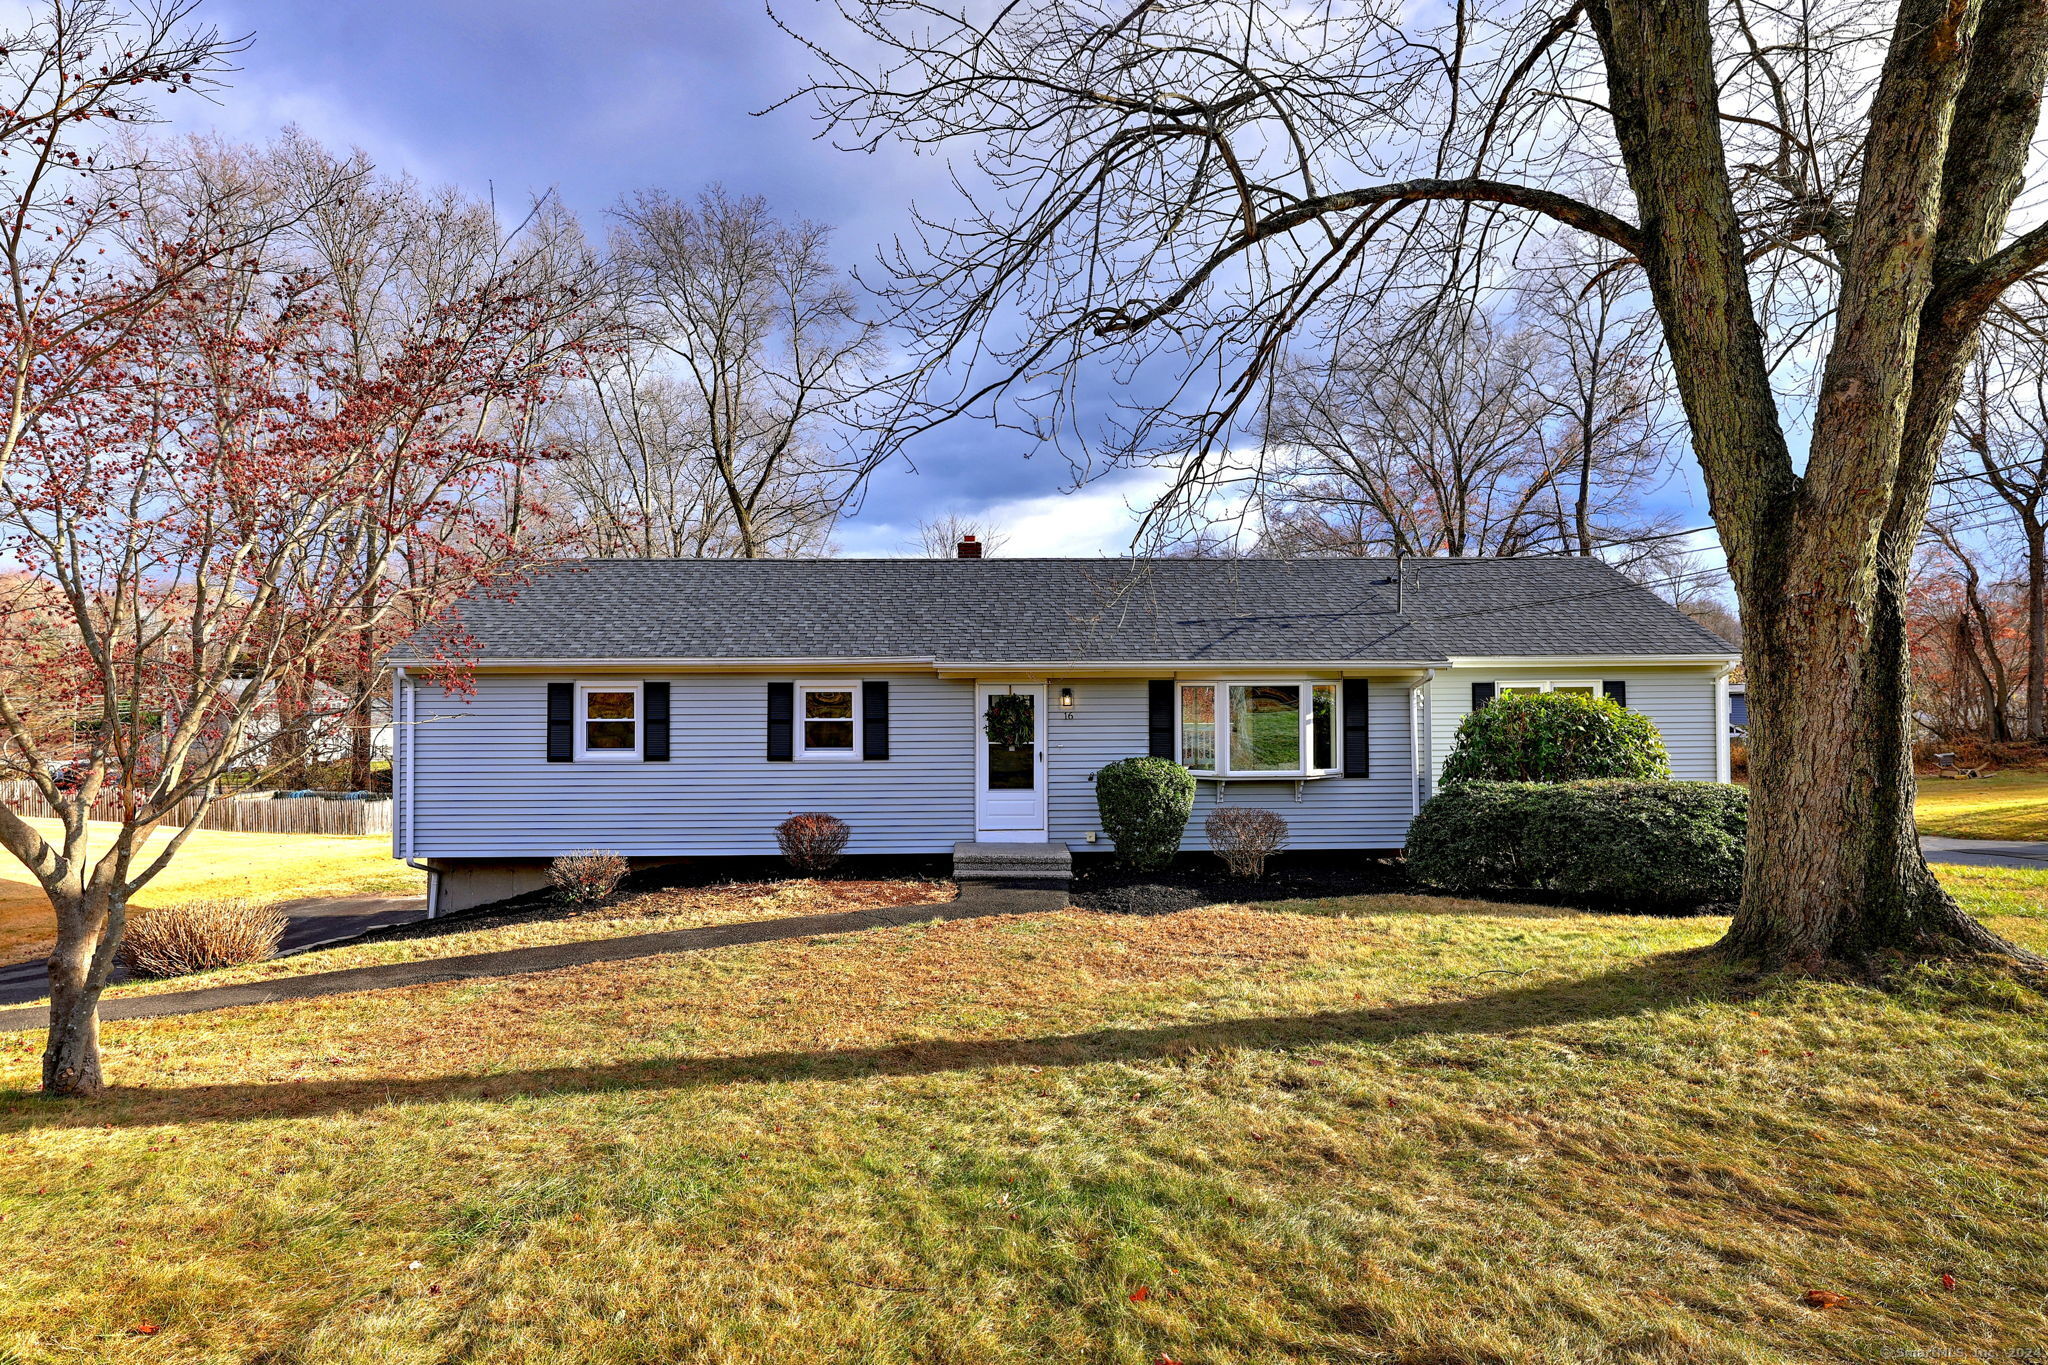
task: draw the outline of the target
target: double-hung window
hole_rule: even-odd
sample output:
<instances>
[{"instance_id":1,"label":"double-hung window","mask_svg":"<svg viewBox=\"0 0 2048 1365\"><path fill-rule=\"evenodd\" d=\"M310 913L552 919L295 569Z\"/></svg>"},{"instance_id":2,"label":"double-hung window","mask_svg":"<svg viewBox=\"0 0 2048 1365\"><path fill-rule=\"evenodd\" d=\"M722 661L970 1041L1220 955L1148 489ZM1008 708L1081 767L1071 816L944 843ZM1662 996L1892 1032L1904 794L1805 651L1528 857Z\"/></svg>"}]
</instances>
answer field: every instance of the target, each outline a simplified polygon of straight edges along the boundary
<instances>
[{"instance_id":1,"label":"double-hung window","mask_svg":"<svg viewBox=\"0 0 2048 1365\"><path fill-rule=\"evenodd\" d=\"M797 715L796 757L808 760L833 759L852 760L860 757L857 741L860 727L860 685L852 682L801 683L796 690Z\"/></svg>"},{"instance_id":2,"label":"double-hung window","mask_svg":"<svg viewBox=\"0 0 2048 1365\"><path fill-rule=\"evenodd\" d=\"M1183 765L1200 774L1220 776L1305 777L1337 770L1337 683L1301 679L1265 681L1184 682L1179 685L1178 750Z\"/></svg>"},{"instance_id":3,"label":"double-hung window","mask_svg":"<svg viewBox=\"0 0 2048 1365\"><path fill-rule=\"evenodd\" d=\"M579 683L576 704L576 757L580 760L638 760L641 748L642 698L639 683Z\"/></svg>"}]
</instances>

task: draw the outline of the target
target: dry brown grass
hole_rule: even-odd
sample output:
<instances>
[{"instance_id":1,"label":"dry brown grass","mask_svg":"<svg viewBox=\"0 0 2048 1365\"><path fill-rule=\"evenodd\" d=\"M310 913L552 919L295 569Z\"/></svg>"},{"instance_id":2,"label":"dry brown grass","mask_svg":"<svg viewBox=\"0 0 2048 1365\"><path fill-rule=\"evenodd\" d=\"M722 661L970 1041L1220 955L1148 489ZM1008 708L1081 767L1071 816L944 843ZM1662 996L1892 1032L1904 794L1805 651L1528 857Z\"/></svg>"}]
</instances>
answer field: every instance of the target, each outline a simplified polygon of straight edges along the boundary
<instances>
[{"instance_id":1,"label":"dry brown grass","mask_svg":"<svg viewBox=\"0 0 2048 1365\"><path fill-rule=\"evenodd\" d=\"M452 932L431 936L381 939L210 973L203 980L141 981L117 984L108 990L108 998L280 979L301 973L657 932L864 909L890 909L952 900L956 893L951 883L925 880L792 880L672 888L636 893L610 903L567 911L486 913L447 923Z\"/></svg>"},{"instance_id":2,"label":"dry brown grass","mask_svg":"<svg viewBox=\"0 0 2048 1365\"><path fill-rule=\"evenodd\" d=\"M1691 955L1722 922L1604 916L1418 897L1368 897L1139 919L1072 913L907 927L546 974L108 1026L114 1094L76 1107L32 1099L33 1040L5 1040L0 1078L24 1091L0 1104L0 1346L24 1359L288 1365L908 1362L1335 1362L1737 1365L2004 1353L2040 1342L2048 1283L2048 1126L2038 1103L2048 1044L2040 997L1972 971L1916 972L1884 991L1829 981L1737 983ZM1970 884L2002 932L2048 947L2048 889L2022 876Z\"/></svg>"}]
</instances>

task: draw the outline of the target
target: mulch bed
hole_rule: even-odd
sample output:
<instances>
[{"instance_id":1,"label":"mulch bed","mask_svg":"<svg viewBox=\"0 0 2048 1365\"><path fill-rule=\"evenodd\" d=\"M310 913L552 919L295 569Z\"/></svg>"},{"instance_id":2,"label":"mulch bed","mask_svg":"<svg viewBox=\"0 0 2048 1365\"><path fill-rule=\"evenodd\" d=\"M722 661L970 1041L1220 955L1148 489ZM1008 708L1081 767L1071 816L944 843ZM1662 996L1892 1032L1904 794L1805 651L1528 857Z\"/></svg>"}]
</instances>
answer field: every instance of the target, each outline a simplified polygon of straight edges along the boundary
<instances>
[{"instance_id":1,"label":"mulch bed","mask_svg":"<svg viewBox=\"0 0 2048 1365\"><path fill-rule=\"evenodd\" d=\"M1409 884L1399 862L1360 853L1300 853L1279 855L1269 862L1265 875L1256 881L1233 878L1213 854L1182 855L1166 868L1141 874L1125 871L1108 855L1076 855L1071 900L1080 909L1145 915L1170 914L1208 904L1239 904L1392 892L1408 889Z\"/></svg>"},{"instance_id":2,"label":"mulch bed","mask_svg":"<svg viewBox=\"0 0 2048 1365\"><path fill-rule=\"evenodd\" d=\"M952 890L946 872L949 858L851 858L830 873L799 880L780 859L726 859L669 865L634 872L611 901L596 906L564 904L550 888L435 919L373 930L353 941L369 943L432 938L506 926L588 918L611 920L663 916L690 909L708 897L720 900L760 898L793 881L808 880L833 887L843 910L880 909L921 902L952 899Z\"/></svg>"},{"instance_id":3,"label":"mulch bed","mask_svg":"<svg viewBox=\"0 0 2048 1365\"><path fill-rule=\"evenodd\" d=\"M1253 882L1231 877L1213 854L1183 855L1165 869L1137 874L1120 869L1109 854L1076 855L1070 903L1087 910L1142 915L1168 914L1207 905L1237 904L1400 891L1409 887L1398 861L1357 853L1294 853L1275 856L1263 877ZM692 908L693 900L762 897L796 878L779 859L710 859L635 872L616 899L602 906L563 905L550 889L437 919L373 930L357 941L370 942L426 939L516 924L590 918L616 920L667 915ZM837 869L813 880L833 888L841 909L876 909L950 897L949 858L850 858Z\"/></svg>"}]
</instances>

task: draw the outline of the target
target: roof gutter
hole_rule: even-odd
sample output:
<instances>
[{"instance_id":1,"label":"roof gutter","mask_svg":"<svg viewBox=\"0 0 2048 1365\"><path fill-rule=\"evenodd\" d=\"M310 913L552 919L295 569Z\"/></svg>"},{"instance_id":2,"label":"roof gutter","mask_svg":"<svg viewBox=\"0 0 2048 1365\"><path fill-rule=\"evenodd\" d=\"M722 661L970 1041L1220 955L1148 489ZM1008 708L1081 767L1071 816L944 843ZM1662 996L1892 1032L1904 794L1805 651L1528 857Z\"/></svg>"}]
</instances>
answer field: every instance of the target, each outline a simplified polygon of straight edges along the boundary
<instances>
[{"instance_id":1,"label":"roof gutter","mask_svg":"<svg viewBox=\"0 0 2048 1365\"><path fill-rule=\"evenodd\" d=\"M472 660L470 666L479 669L551 670L680 668L765 671L880 668L903 669L934 667L936 661L928 656L802 657L798 656L731 658L704 656L624 656L620 657L496 658ZM386 662L398 669L436 661L390 656Z\"/></svg>"},{"instance_id":2,"label":"roof gutter","mask_svg":"<svg viewBox=\"0 0 2048 1365\"><path fill-rule=\"evenodd\" d=\"M1519 655L1474 655L1450 656L1450 666L1460 668L1513 666L1585 666L1597 664L1619 666L1661 666L1682 665L1731 667L1741 661L1741 653L1653 654L1600 653L1591 651L1573 654Z\"/></svg>"},{"instance_id":3,"label":"roof gutter","mask_svg":"<svg viewBox=\"0 0 2048 1365\"><path fill-rule=\"evenodd\" d=\"M943 674L1032 673L1060 676L1089 672L1155 673L1196 670L1269 671L1310 671L1411 670L1446 666L1449 661L1441 657L1419 660L1351 658L1319 659L1246 659L1056 660L947 659L897 656L855 657L765 657L731 658L687 656L675 657L508 658L476 660L471 667L481 671L554 671L558 672L666 669L709 672L930 671ZM397 669L418 665L419 660L393 658L388 661Z\"/></svg>"}]
</instances>

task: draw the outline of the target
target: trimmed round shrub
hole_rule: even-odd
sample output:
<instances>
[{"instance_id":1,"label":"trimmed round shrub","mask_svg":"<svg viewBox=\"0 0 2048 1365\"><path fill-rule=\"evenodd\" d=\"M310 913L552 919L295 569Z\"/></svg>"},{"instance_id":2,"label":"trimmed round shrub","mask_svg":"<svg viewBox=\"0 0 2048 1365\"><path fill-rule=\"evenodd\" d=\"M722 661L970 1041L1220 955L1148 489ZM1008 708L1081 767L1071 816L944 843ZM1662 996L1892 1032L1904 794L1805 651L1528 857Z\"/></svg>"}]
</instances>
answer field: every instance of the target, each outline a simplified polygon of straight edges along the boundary
<instances>
[{"instance_id":1,"label":"trimmed round shrub","mask_svg":"<svg viewBox=\"0 0 2048 1365\"><path fill-rule=\"evenodd\" d=\"M1101 825L1112 839L1118 859L1131 870L1147 870L1165 866L1175 855L1192 812L1196 785L1190 770L1168 759L1146 756L1112 761L1097 772L1094 784Z\"/></svg>"},{"instance_id":2,"label":"trimmed round shrub","mask_svg":"<svg viewBox=\"0 0 2048 1365\"><path fill-rule=\"evenodd\" d=\"M137 977L167 977L267 960L275 953L287 924L287 916L273 905L253 905L241 899L219 898L168 905L140 913L127 924L119 951L124 965Z\"/></svg>"},{"instance_id":3,"label":"trimmed round shrub","mask_svg":"<svg viewBox=\"0 0 2048 1365\"><path fill-rule=\"evenodd\" d=\"M1442 771L1443 784L1468 781L1566 782L1593 779L1664 779L1670 776L1668 756L1656 727L1645 717L1605 697L1557 692L1542 694L1506 694L1466 716Z\"/></svg>"},{"instance_id":4,"label":"trimmed round shrub","mask_svg":"<svg viewBox=\"0 0 2048 1365\"><path fill-rule=\"evenodd\" d=\"M549 878L560 900L570 905L594 905L609 900L630 870L629 860L614 852L602 850L587 850L553 859L549 868Z\"/></svg>"},{"instance_id":5,"label":"trimmed round shrub","mask_svg":"<svg viewBox=\"0 0 2048 1365\"><path fill-rule=\"evenodd\" d=\"M799 871L814 873L828 870L837 862L850 838L850 826L830 813L810 812L792 815L778 826L776 832L778 844L786 860Z\"/></svg>"},{"instance_id":6,"label":"trimmed round shrub","mask_svg":"<svg viewBox=\"0 0 2048 1365\"><path fill-rule=\"evenodd\" d=\"M1700 782L1594 780L1564 783L1504 783L1471 780L1446 787L1426 803L1410 829L1406 866L1416 880L1453 892L1544 891L1622 908L1678 913L1736 900L1740 895L1749 793L1740 786Z\"/></svg>"}]
</instances>

